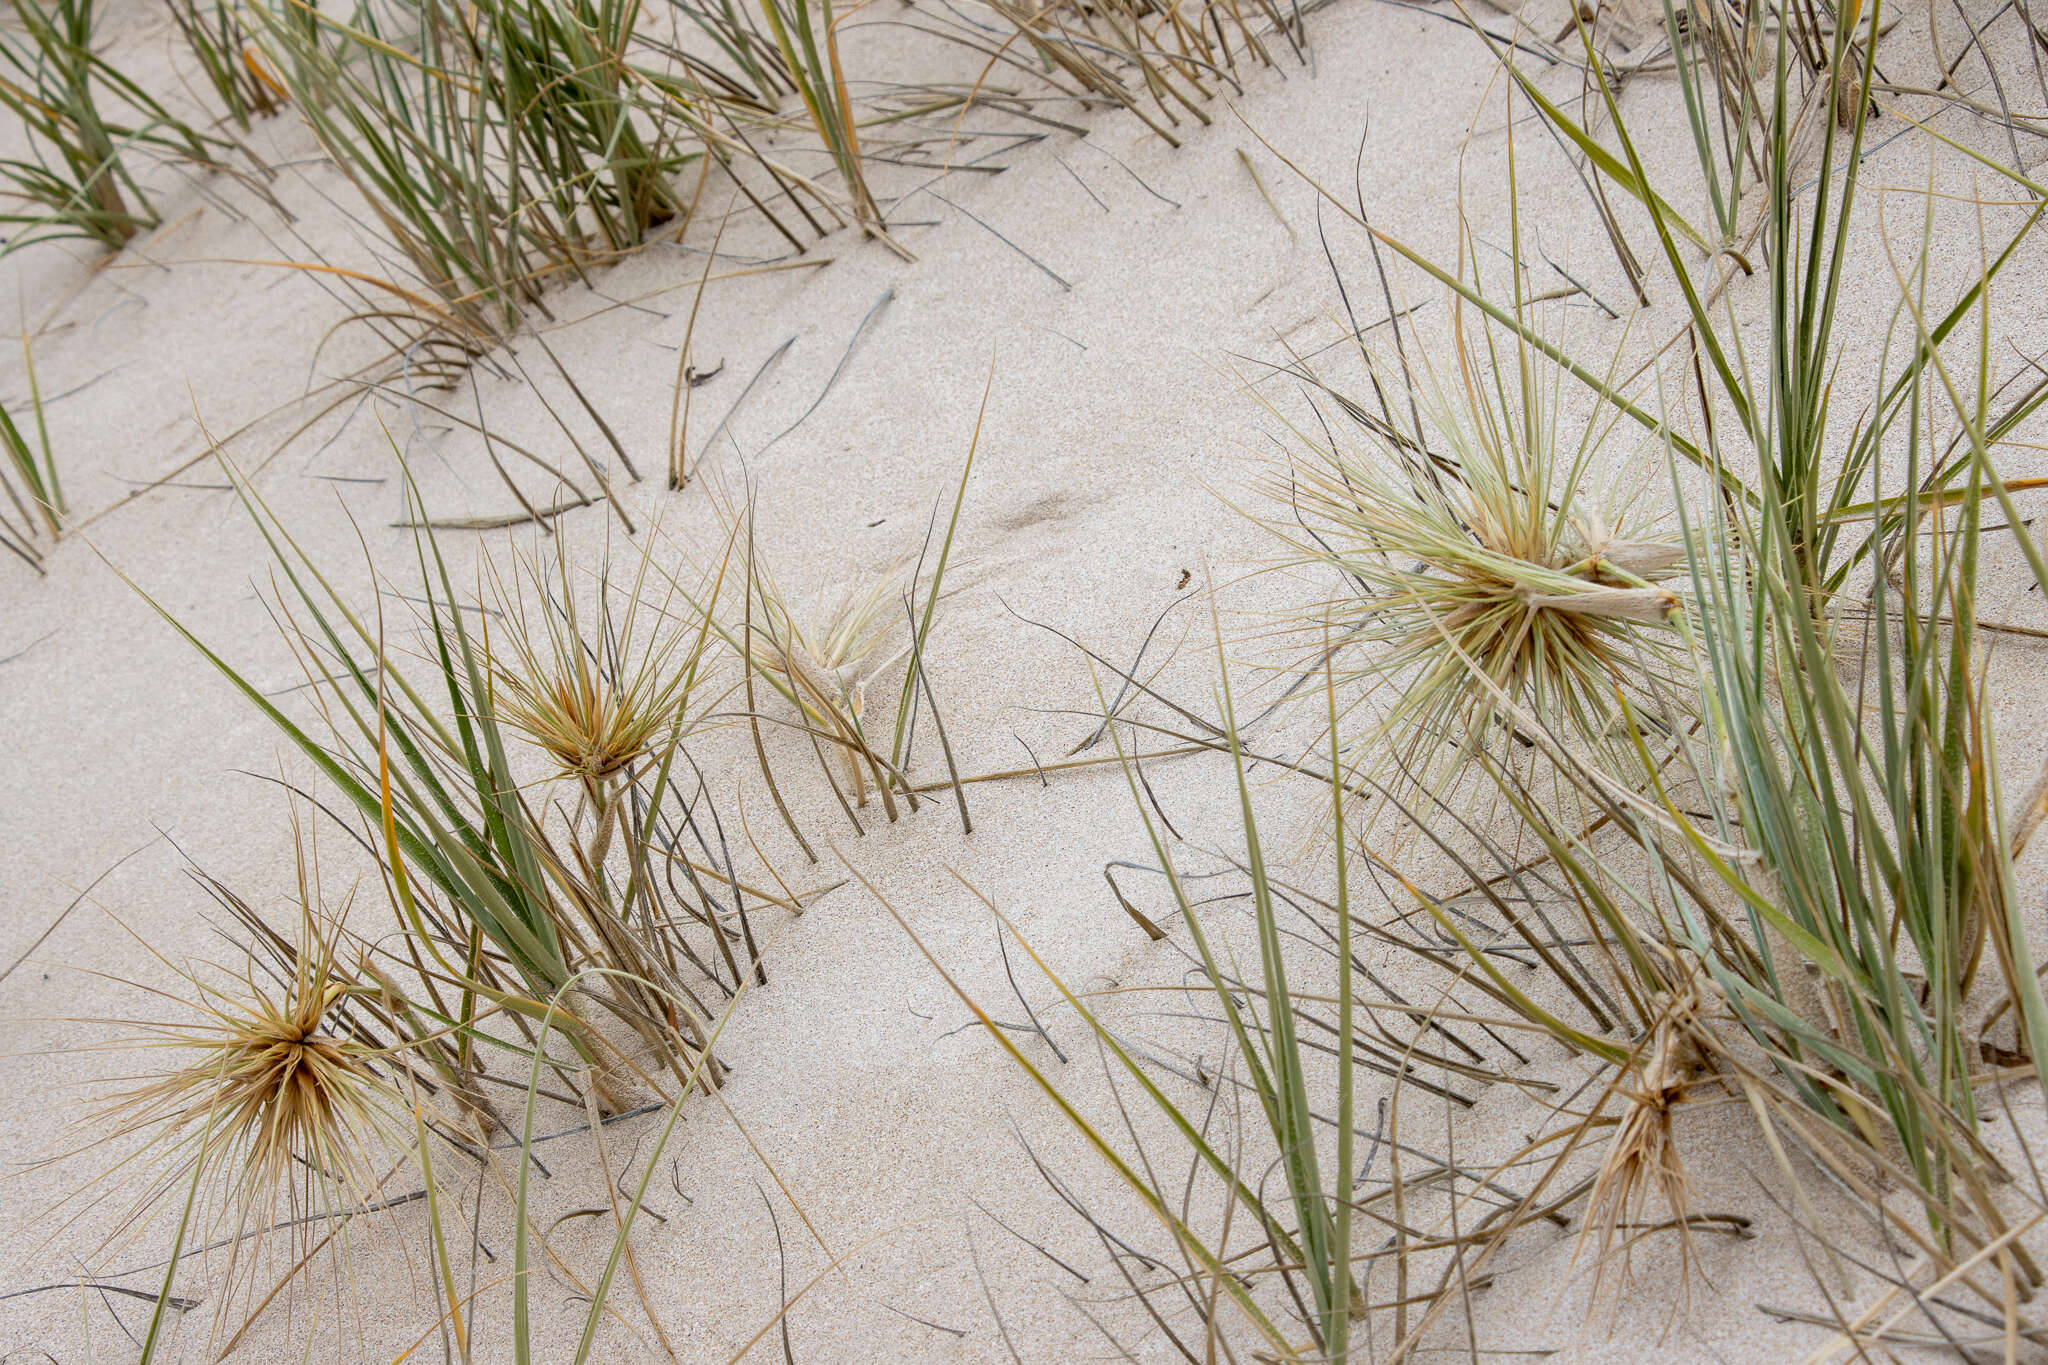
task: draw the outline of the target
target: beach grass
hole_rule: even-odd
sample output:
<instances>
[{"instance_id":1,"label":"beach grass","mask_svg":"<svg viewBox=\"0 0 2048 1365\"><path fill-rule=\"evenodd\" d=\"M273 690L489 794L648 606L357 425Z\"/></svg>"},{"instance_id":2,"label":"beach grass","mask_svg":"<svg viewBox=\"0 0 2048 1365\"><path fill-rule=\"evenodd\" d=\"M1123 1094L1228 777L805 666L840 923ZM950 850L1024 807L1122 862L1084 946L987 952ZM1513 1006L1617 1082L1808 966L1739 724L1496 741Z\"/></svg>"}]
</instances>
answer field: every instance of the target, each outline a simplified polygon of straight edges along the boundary
<instances>
[{"instance_id":1,"label":"beach grass","mask_svg":"<svg viewBox=\"0 0 2048 1365\"><path fill-rule=\"evenodd\" d=\"M0 204L0 221L22 226L4 244L8 252L51 238L83 237L117 248L158 219L127 158L146 155L209 166L217 157L220 144L169 113L161 103L97 52L95 0L10 0L20 32L0 33L0 106L20 122L29 137L30 157L0 159L0 181L11 204Z\"/></svg>"}]
</instances>

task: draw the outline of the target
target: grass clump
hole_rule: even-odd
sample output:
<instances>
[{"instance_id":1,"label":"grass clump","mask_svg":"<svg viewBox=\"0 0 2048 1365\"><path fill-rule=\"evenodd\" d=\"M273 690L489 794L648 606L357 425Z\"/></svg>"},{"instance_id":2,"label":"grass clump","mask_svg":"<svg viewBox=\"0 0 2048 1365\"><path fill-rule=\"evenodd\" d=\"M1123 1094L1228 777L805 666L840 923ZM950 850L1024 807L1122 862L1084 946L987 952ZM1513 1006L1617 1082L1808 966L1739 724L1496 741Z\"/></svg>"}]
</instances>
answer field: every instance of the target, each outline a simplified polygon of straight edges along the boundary
<instances>
[{"instance_id":1,"label":"grass clump","mask_svg":"<svg viewBox=\"0 0 2048 1365\"><path fill-rule=\"evenodd\" d=\"M762 894L742 881L723 840L697 808L705 780L684 751L693 691L703 680L705 629L684 638L633 624L655 608L634 597L582 615L563 560L532 559L528 588L540 601L522 608L517 595L467 604L456 596L432 531L422 530L418 544L423 657L404 657L386 646L382 617L358 614L244 487L249 509L268 538L288 594L278 608L318 706L312 729L287 716L221 657L199 647L282 732L363 821L406 935L410 969L433 988L413 1003L436 1028L465 1027L481 1000L526 1034L548 1017L579 1053L573 1066L549 1063L574 1094L588 1090L608 1109L620 1103L610 1073L628 1061L597 1025L599 1016L628 1028L679 1081L703 1058L716 999L732 997L747 977L764 975L750 916L770 904L799 909L788 895ZM532 799L512 756L529 735L579 788L577 813ZM464 619L478 611L510 615L486 637ZM479 1054L465 1048L462 1066L480 1066ZM627 645L648 637L648 654Z\"/></svg>"},{"instance_id":2,"label":"grass clump","mask_svg":"<svg viewBox=\"0 0 2048 1365\"><path fill-rule=\"evenodd\" d=\"M2002 1055L2039 1074L2048 1021L2014 885L1976 614L1992 502L2038 586L2048 587L2048 568L1995 465L1994 451L2044 401L2037 387L1994 405L1990 309L1999 272L2041 218L2041 203L2001 248L1986 244L1979 276L1949 305L1930 303L1932 209L1915 258L1887 250L1899 289L1866 407L1846 432L1840 421L1842 309L1863 160L1878 6L1843 15L1818 78L1793 34L1777 33L1760 129L1759 285L1768 298L1768 336L1738 338L1732 310L1717 306L1739 264L1720 252L1703 263L1682 248L1690 233L1644 163L1606 66L1588 39L1589 78L1616 152L1538 91L1505 52L1519 94L1571 146L1600 149L1594 160L1648 215L1686 308L1679 340L1696 360L1682 375L1664 376L1648 409L1540 333L1517 298L1503 301L1362 223L1544 358L1545 374L1574 376L1606 410L1644 425L1666 449L1685 559L1677 569L1694 725L1679 728L1617 687L1613 714L1637 761L1620 765L1467 652L1465 674L1576 796L1570 807L1537 792L1513 756L1480 749L1483 766L1598 953L1563 952L1555 934L1538 959L1572 1003L1554 1009L1517 985L1461 916L1458 897L1407 890L1503 1003L1575 1051L1608 1062L1627 1108L1598 1187L1593 1221L1610 1235L1655 1185L1683 1216L1683 1181L1670 1114L1703 1087L1743 1099L1767 1131L1805 1222L1812 1213L1786 1138L1941 1277L1976 1257L1994 1261L2011 1284L2039 1285L2042 1272L2011 1231L2048 1202L2048 1190L2016 1186L1981 1134L1985 1058ZM1979 1288L1977 1309L2011 1330L2033 1330L2012 1299ZM1985 947L2000 961L2002 990L1976 990ZM2001 1055L1987 1032L2010 1013L2015 1043ZM1854 98L1835 99L1840 72L1860 72ZM1713 146L1700 140L1701 180L1711 180ZM1493 896L1509 925L1528 916ZM1626 1020L1627 1047L1605 1036Z\"/></svg>"},{"instance_id":3,"label":"grass clump","mask_svg":"<svg viewBox=\"0 0 2048 1365\"><path fill-rule=\"evenodd\" d=\"M2022 1022L2022 1053L2040 1061L2048 1020L2017 911L1975 620L1986 503L1997 502L2037 583L2048 586L2048 570L1993 463L1996 443L2042 401L2031 391L2001 411L1991 405L1990 307L1998 271L2041 216L2039 207L1954 304L1941 311L1928 304L1931 216L1916 260L1892 263L1899 283L1893 334L1870 386L1877 399L1844 441L1830 420L1839 359L1835 335L1869 113L1869 63L1879 32L1879 6L1838 24L1823 72L1862 72L1854 98L1827 101L1816 156L1820 187L1810 207L1800 202L1796 71L1809 68L1788 33L1776 40L1759 209L1771 319L1767 366L1753 372L1665 230L1669 266L1681 275L1707 382L1736 423L1695 418L1708 437L1697 452L1724 487L1733 468L1756 469L1744 496L1713 500L1687 517L1710 533L1687 565L1696 599L1703 742L1686 748L1684 805L1708 816L1679 815L1681 797L1660 790L1661 821L1602 802L1669 874L1684 914L1674 946L1697 961L1777 1072L1768 1089L1872 1160L1884 1162L1894 1141L1942 1259L1959 1254L1954 1237L1980 1248L2005 1225L1977 1131L1970 992L1987 935L2006 970L2002 1002ZM1597 59L1593 75L1653 222L1666 218ZM1603 870L1587 850L1559 849L1575 885L1591 886ZM1845 611L1843 590L1858 569L1871 575L1868 615ZM1677 870L1702 864L1717 895ZM1723 897L1735 899L1748 923L1727 922ZM1958 366L1978 375L1974 393L1957 383ZM1823 983L1816 998L1801 997L1808 973ZM1955 440L1933 443L1943 421ZM1583 773L1582 788L1612 779Z\"/></svg>"},{"instance_id":4,"label":"grass clump","mask_svg":"<svg viewBox=\"0 0 2048 1365\"><path fill-rule=\"evenodd\" d=\"M1845 1345L1905 1344L1997 1329L2009 1343L2041 1331L2029 1298L2045 1277L2023 1236L2048 1205L2020 1124L1992 1136L1994 1086L2042 1074L2048 1018L2021 903L1990 715L1980 573L2001 531L2043 592L2048 565L1997 466L2001 447L2045 401L2039 384L2006 398L1995 382L1992 306L2002 270L2048 209L2038 189L1957 298L1933 301L1933 207L1916 252L1885 242L1898 292L1874 372L1848 377L1838 319L1850 284L1878 13L1854 8L1824 35L1826 61L1806 60L1815 35L1777 30L1755 131L1760 190L1714 207L1753 212L1762 335L1736 334L1737 259L1706 255L1644 162L1603 59L1586 45L1601 136L1515 75L1510 130L1525 103L1649 216L1684 308L1680 330L1635 390L1539 327L1518 266L1511 298L1437 265L1353 212L1357 225L1447 286L1507 348L1456 338L1453 398L1411 359L1393 374L1415 420L1337 400L1374 458L1358 458L1325 428L1269 487L1291 561L1323 568L1338 587L1299 610L1321 630L1302 679L1323 682L1326 755L1261 755L1235 720L1226 674L1220 723L1109 723L1233 758L1241 818L1216 872L1231 888L1189 888L1172 822L1133 761L1131 791L1179 918L1170 933L1203 997L1204 1052L1178 1055L1110 1024L1104 1001L1047 975L1105 1057L1126 1139L1086 1116L1048 1062L963 992L978 1018L1161 1226L1170 1288L1130 1287L1183 1352L1327 1360L1389 1322L1372 1358L1406 1359L1468 1328L1448 1349L1480 1349L1469 1297L1509 1232L1572 1209L1602 1266L1652 1235L1678 1238L1684 1273L1699 1229L1746 1230L1746 1219L1703 1209L1685 1171L1685 1115L1707 1102L1753 1115L1834 1304L1856 1249L1820 1222L1819 1201L1842 1201L1913 1262L1878 1270L1900 1311ZM1422 1091L1457 1106L1475 1084L1525 1086L1546 1115L1517 1151L1438 1165L1422 1192L1401 1111ZM1257 763L1313 781L1339 835L1290 883L1263 852L1246 773ZM1674 510L1662 531L1603 500L1596 456L1632 422L1660 454ZM1593 1072L1576 1094L1519 1073L1530 1034L1559 1043ZM1389 722L1346 750L1344 697L1405 684ZM1410 821L1429 863L1380 844L1358 812L1370 797ZM1581 438L1558 444L1546 415L1569 382L1596 408ZM1394 1083L1379 1123L1363 1131L1353 1071L1380 1064ZM1185 1172L1141 1136L1123 1089L1157 1110ZM1354 954L1360 937L1399 949L1424 989ZM1479 819L1449 803L1455 773L1499 798ZM1398 1165L1365 1195L1353 1135ZM1121 1266L1132 1246L1076 1202ZM1363 1214L1385 1240L1362 1247L1339 1220ZM1202 905L1243 905L1236 941ZM1246 1119L1219 1139L1210 1121L1241 1098ZM1374 1266L1396 1270L1392 1297L1369 1295ZM1237 1217L1200 1227L1189 1209L1221 1206ZM1390 913L1361 913L1368 873ZM1870 401L1844 420L1851 384ZM1937 1335L1899 1328L1914 1313Z\"/></svg>"},{"instance_id":5,"label":"grass clump","mask_svg":"<svg viewBox=\"0 0 2048 1365\"><path fill-rule=\"evenodd\" d=\"M249 12L260 27L262 47L324 150L365 199L423 291L394 288L404 320L413 331L404 344L452 352L458 362L480 352L513 326L519 303L537 298L535 231L548 232L527 213L522 196L503 168L510 158L507 122L490 98L490 88L464 69L465 32L439 3L417 10L417 28L391 33L375 8L359 7L346 23L311 11L259 6ZM394 303L381 298L366 315L388 319Z\"/></svg>"},{"instance_id":6,"label":"grass clump","mask_svg":"<svg viewBox=\"0 0 2048 1365\"><path fill-rule=\"evenodd\" d=\"M1205 105L1219 94L1243 94L1239 77L1247 65L1274 66L1281 47L1303 61L1307 38L1299 13L1265 0L1246 5L1227 0L1161 7L1134 0L1087 0L1039 5L990 0L988 7L1011 35L999 43L990 40L988 26L952 13L951 21L931 30L989 56L984 76L999 64L1048 85L1081 104L1095 103L1123 108L1170 144L1179 147L1184 118L1207 127L1213 120Z\"/></svg>"},{"instance_id":7,"label":"grass clump","mask_svg":"<svg viewBox=\"0 0 2048 1365\"><path fill-rule=\"evenodd\" d=\"M682 198L666 179L685 159L677 144L677 113L635 89L639 79L627 61L640 6L613 0L498 0L486 9L493 50L477 53L477 70L496 82L495 103L517 119L533 177L555 201L555 221L568 224L587 214L596 238L610 251L628 250L683 211Z\"/></svg>"},{"instance_id":8,"label":"grass clump","mask_svg":"<svg viewBox=\"0 0 2048 1365\"><path fill-rule=\"evenodd\" d=\"M614 0L494 0L468 10L436 0L407 10L358 5L344 20L298 5L253 10L262 51L329 156L367 200L411 278L384 282L362 316L389 323L395 309L415 335L460 363L511 333L524 309L539 309L548 283L578 277L641 246L678 218L686 224L697 203L673 182L678 173L709 158L732 172L742 162L774 183L774 194L816 226L804 199L836 221L846 217L834 196L765 155L748 132L773 114L773 104L740 83L642 39L645 7ZM729 36L731 49L758 58L767 48L729 12L706 7L692 16ZM793 243L800 240L750 191L750 199Z\"/></svg>"},{"instance_id":9,"label":"grass clump","mask_svg":"<svg viewBox=\"0 0 2048 1365\"><path fill-rule=\"evenodd\" d=\"M0 221L21 225L0 250L13 251L39 240L84 236L116 249L159 220L125 158L142 151L208 165L215 159L208 139L172 115L141 87L94 51L95 0L10 0L21 34L0 33L0 104L20 120L28 134L34 159L0 159L0 178L19 207L0 212Z\"/></svg>"},{"instance_id":10,"label":"grass clump","mask_svg":"<svg viewBox=\"0 0 2048 1365\"><path fill-rule=\"evenodd\" d=\"M485 562L473 596L459 597L423 509L416 509L419 583L398 596L417 602L418 653L389 648L383 615L358 613L240 478L235 485L275 555L275 616L306 671L311 720L290 717L222 658L186 636L274 724L339 799L318 806L370 854L394 924L368 939L346 938L327 920L294 943L223 894L254 942L246 989L207 989L199 1025L154 1031L142 1041L177 1050L175 1065L116 1100L122 1132L198 1147L206 1156L150 1186L148 1209L182 1210L145 1361L157 1355L173 1313L191 1305L171 1293L183 1251L223 1201L237 1210L230 1246L291 1226L304 1232L288 1268L226 1336L230 1351L352 1217L422 1200L431 1244L425 1267L454 1356L470 1359L480 1286L464 1292L454 1272L458 1209L481 1203L495 1148L519 1148L518 1173L500 1172L497 1186L513 1203L512 1360L532 1360L534 1245L589 1309L574 1359L592 1359L615 1281L632 1282L659 1337L628 1236L689 1095L720 1084L716 1038L747 988L766 981L764 909L802 910L800 893L750 886L728 850L716 783L688 751L721 695L712 656L721 636L689 603L719 601L724 581L715 567L701 583L654 572L644 551L628 576L609 553L585 588L560 540L502 570ZM528 1166L542 1108L564 1105L596 1133L607 1118L666 1108L637 1190L619 1183L609 1258L593 1279L570 1266L528 1215ZM283 1219L252 1213L278 1191L297 1202ZM348 1274L350 1247L336 1242L330 1258L338 1278ZM393 1196L384 1189L405 1170L422 1189ZM464 1158L479 1163L474 1191L459 1189ZM615 1179L601 1135L593 1139L609 1183ZM630 1085L657 1097L628 1111ZM577 810L555 796L557 782L577 792Z\"/></svg>"}]
</instances>

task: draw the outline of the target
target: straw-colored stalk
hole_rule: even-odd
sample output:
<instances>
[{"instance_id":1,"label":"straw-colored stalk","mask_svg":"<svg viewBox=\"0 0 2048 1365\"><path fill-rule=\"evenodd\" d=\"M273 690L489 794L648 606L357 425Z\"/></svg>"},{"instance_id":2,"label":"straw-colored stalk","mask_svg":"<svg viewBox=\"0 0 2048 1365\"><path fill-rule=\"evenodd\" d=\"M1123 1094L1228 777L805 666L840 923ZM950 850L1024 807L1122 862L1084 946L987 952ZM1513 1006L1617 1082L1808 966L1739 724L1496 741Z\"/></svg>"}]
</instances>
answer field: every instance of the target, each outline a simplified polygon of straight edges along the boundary
<instances>
[{"instance_id":1,"label":"straw-colored stalk","mask_svg":"<svg viewBox=\"0 0 2048 1365\"><path fill-rule=\"evenodd\" d=\"M1680 986L1660 997L1658 1018L1630 1067L1618 1072L1613 1085L1625 1106L1588 1199L1588 1208L1580 1242L1596 1241L1594 1297L1619 1242L1623 1285L1630 1283L1629 1262L1633 1244L1644 1230L1669 1226L1676 1230L1680 1251L1682 1295L1689 1295L1692 1249L1690 1237L1690 1186L1673 1130L1674 1113L1683 1102L1701 1056L1696 1034L1706 1026L1698 1017L1702 1002L1701 980L1696 968ZM1669 1223L1648 1221L1654 1193L1669 1211Z\"/></svg>"}]
</instances>

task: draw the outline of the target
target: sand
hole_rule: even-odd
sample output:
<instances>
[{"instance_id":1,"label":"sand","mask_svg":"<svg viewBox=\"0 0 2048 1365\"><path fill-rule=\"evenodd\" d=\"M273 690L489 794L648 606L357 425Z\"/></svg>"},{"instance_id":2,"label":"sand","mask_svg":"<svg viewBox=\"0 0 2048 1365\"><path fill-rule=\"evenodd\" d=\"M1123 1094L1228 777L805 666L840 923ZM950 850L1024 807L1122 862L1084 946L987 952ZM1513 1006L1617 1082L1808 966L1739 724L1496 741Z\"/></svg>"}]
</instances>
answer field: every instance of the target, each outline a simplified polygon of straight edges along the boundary
<instances>
[{"instance_id":1,"label":"sand","mask_svg":"<svg viewBox=\"0 0 2048 1365\"><path fill-rule=\"evenodd\" d=\"M955 174L897 211L912 263L843 231L811 249L829 265L711 284L697 326L696 363L724 369L695 394L694 445L785 337L796 341L683 493L659 480L676 356L709 230L550 293L546 338L650 476L620 494L672 555L715 540L714 492L755 497L761 549L795 600L814 600L912 550L961 470L986 384L987 409L964 521L960 578L926 663L963 773L1060 756L1087 734L1096 699L1084 657L1038 621L1127 660L1163 610L1210 581L1223 585L1239 667L1256 663L1255 614L1301 598L1301 583L1242 574L1271 547L1233 507L1274 424L1232 376L1340 337L1330 261L1355 285L1372 268L1360 234L1260 147L1255 130L1348 198L1355 155L1374 219L1439 259L1455 259L1460 202L1481 241L1502 241L1502 105L1491 59L1448 9L1345 0L1310 17L1310 64L1256 73L1176 150L1116 113L1001 157L1002 175ZM28 323L71 506L92 517L49 557L46 579L0 564L0 961L12 961L121 858L1 988L1 1293L92 1276L153 1294L169 1226L100 1252L110 1209L62 1229L48 1211L112 1159L105 1151L47 1165L97 1081L135 1069L93 1021L158 1009L128 985L172 980L154 954L224 958L190 865L276 911L291 889L292 835L275 775L304 771L264 720L150 610L138 588L269 689L299 681L265 608L267 557L202 440L258 423L229 452L316 559L367 600L364 552L404 591L409 545L387 429L442 516L512 511L474 436L392 398L334 415L272 456L299 416L265 416L370 355L334 302L297 273L248 264L290 251L275 211L232 182L159 174L166 225L113 258L79 244L40 247L0 261L0 288ZM794 1361L1071 1361L1111 1356L1077 1299L1148 1359L1164 1359L1101 1246L1031 1168L1024 1142L1126 1237L1161 1240L871 896L848 884L777 929L767 985L742 1002L720 1046L735 1071L720 1099L692 1098L634 1238L649 1297L680 1360L727 1360L773 1319L783 1292L769 1206L779 1219L788 1288ZM811 869L779 829L737 741L714 735L703 753L795 885L839 880L841 859L875 882L968 991L1015 1015L990 913L952 875L980 887L1074 985L1179 982L1184 959L1143 936L1108 893L1105 863L1150 857L1124 777L1112 768L972 788L970 836L947 800L857 837L814 778L792 777L790 796L823 859ZM1798 1360L1827 1334L1759 1311L1760 1303L1827 1312L1785 1211L1787 1188L1743 1111L1702 1105L1679 1129L1701 1209L1751 1218L1753 1237L1699 1236L1699 1277L1682 1287L1670 1245L1646 1243L1625 1305L1596 1308L1574 1227L1521 1233L1472 1302L1479 1349L1584 1361ZM267 1314L235 1359L395 1359L432 1320L419 1210L400 1211L360 1257L347 1313L298 1302ZM0 1360L126 1358L148 1305L79 1288L0 1300ZM1520 183L1546 250L1617 308L1628 292L1577 182L1526 124ZM2010 789L2025 785L2048 743L2038 645L2002 643L1993 685ZM1156 793L1194 843L1229 839L1235 818L1225 769L1206 759L1154 767ZM1095 1051L1040 975L1018 977L1071 1062L1031 1038L1028 1055L1114 1124ZM339 257L364 255L338 176L308 165L273 186L302 233ZM1500 1086L1455 1120L1422 1109L1423 1145L1499 1152L1536 1120L1529 1101ZM471 382L496 428L570 459L524 382L482 372L439 403L467 412ZM1211 711L1215 656L1200 599L1176 607L1161 641L1180 650L1161 685ZM536 1203L544 1222L604 1198L591 1148L558 1141ZM2038 351L2048 263L2032 248L2009 275L2000 341ZM183 62L161 12L128 0L108 9L119 53L162 72ZM1858 356L1885 319L1892 267L1875 247L1858 253L1843 333ZM540 1359L567 1359L584 1310L558 1281L536 1287ZM1675 87L1647 78L1630 95L1658 155L1684 156ZM1909 134L1874 155L1865 183L1925 186L1927 143ZM1938 222L1938 267L1954 280L1977 256L1973 219L1951 204ZM1112 997L1118 1027L1200 1052L1200 1031ZM629 1296L596 1359L662 1358ZM484 1285L502 1309L508 1222L495 1189L486 1197ZM251 135L266 162L303 165L314 145L288 114ZM211 1359L205 1271L179 1285L206 1303L179 1326L171 1358ZM560 520L583 562L602 550L607 517L594 507ZM1678 312L1657 282L1627 344L1668 336ZM1925 68L1924 16L1910 14L1884 50L1906 70ZM1623 344L1623 329L1579 299L1570 323L1599 348ZM608 1238L593 1218L560 1233L564 1253L595 1263ZM459 565L532 533L446 534ZM323 868L337 897L362 870L330 829ZM1277 829L1300 831L1302 792L1262 787ZM763 450L824 388L864 316L887 296L813 414ZM751 261L782 253L767 233L734 232L721 249ZM484 1312L477 1359L508 1359L503 1313ZM1527 1074L1577 1084L1577 1064L1541 1046ZM648 1139L656 1114L608 1132L614 1161ZM1997 610L2037 614L2000 557ZM1867 1232L1830 1205L1827 1235L1867 1248ZM1404 273L1404 298L1442 315L1444 297ZM1434 1346L1462 1360L1466 1324L1447 1320ZM1555 33L1562 7L1534 0L1522 18ZM2021 867L2023 894L2039 905L2040 854ZM1967 191L1971 172L1950 154L1937 177ZM1944 131L1980 145L1993 134L1951 116ZM1885 205L1917 232L1918 200ZM1847 1301L1869 1303L1880 1287L1859 1276ZM2039 1096L2015 1093L2035 1131ZM9 360L0 393L26 391Z\"/></svg>"}]
</instances>

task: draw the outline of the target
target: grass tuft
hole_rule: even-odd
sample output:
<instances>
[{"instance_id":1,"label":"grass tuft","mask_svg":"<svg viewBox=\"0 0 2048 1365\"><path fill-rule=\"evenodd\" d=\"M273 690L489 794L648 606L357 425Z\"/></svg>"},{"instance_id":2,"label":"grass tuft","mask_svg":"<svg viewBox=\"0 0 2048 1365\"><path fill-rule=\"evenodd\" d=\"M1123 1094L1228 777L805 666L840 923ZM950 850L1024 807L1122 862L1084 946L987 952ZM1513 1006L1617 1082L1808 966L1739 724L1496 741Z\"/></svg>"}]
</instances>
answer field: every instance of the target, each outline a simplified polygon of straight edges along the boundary
<instances>
[{"instance_id":1,"label":"grass tuft","mask_svg":"<svg viewBox=\"0 0 2048 1365\"><path fill-rule=\"evenodd\" d=\"M51 238L87 237L115 249L159 220L126 159L141 152L212 165L217 144L175 117L133 80L95 52L96 0L9 0L22 33L0 33L0 105L18 118L29 136L32 159L0 159L0 186L21 207L0 208L0 222L24 225L0 247L5 253Z\"/></svg>"}]
</instances>

